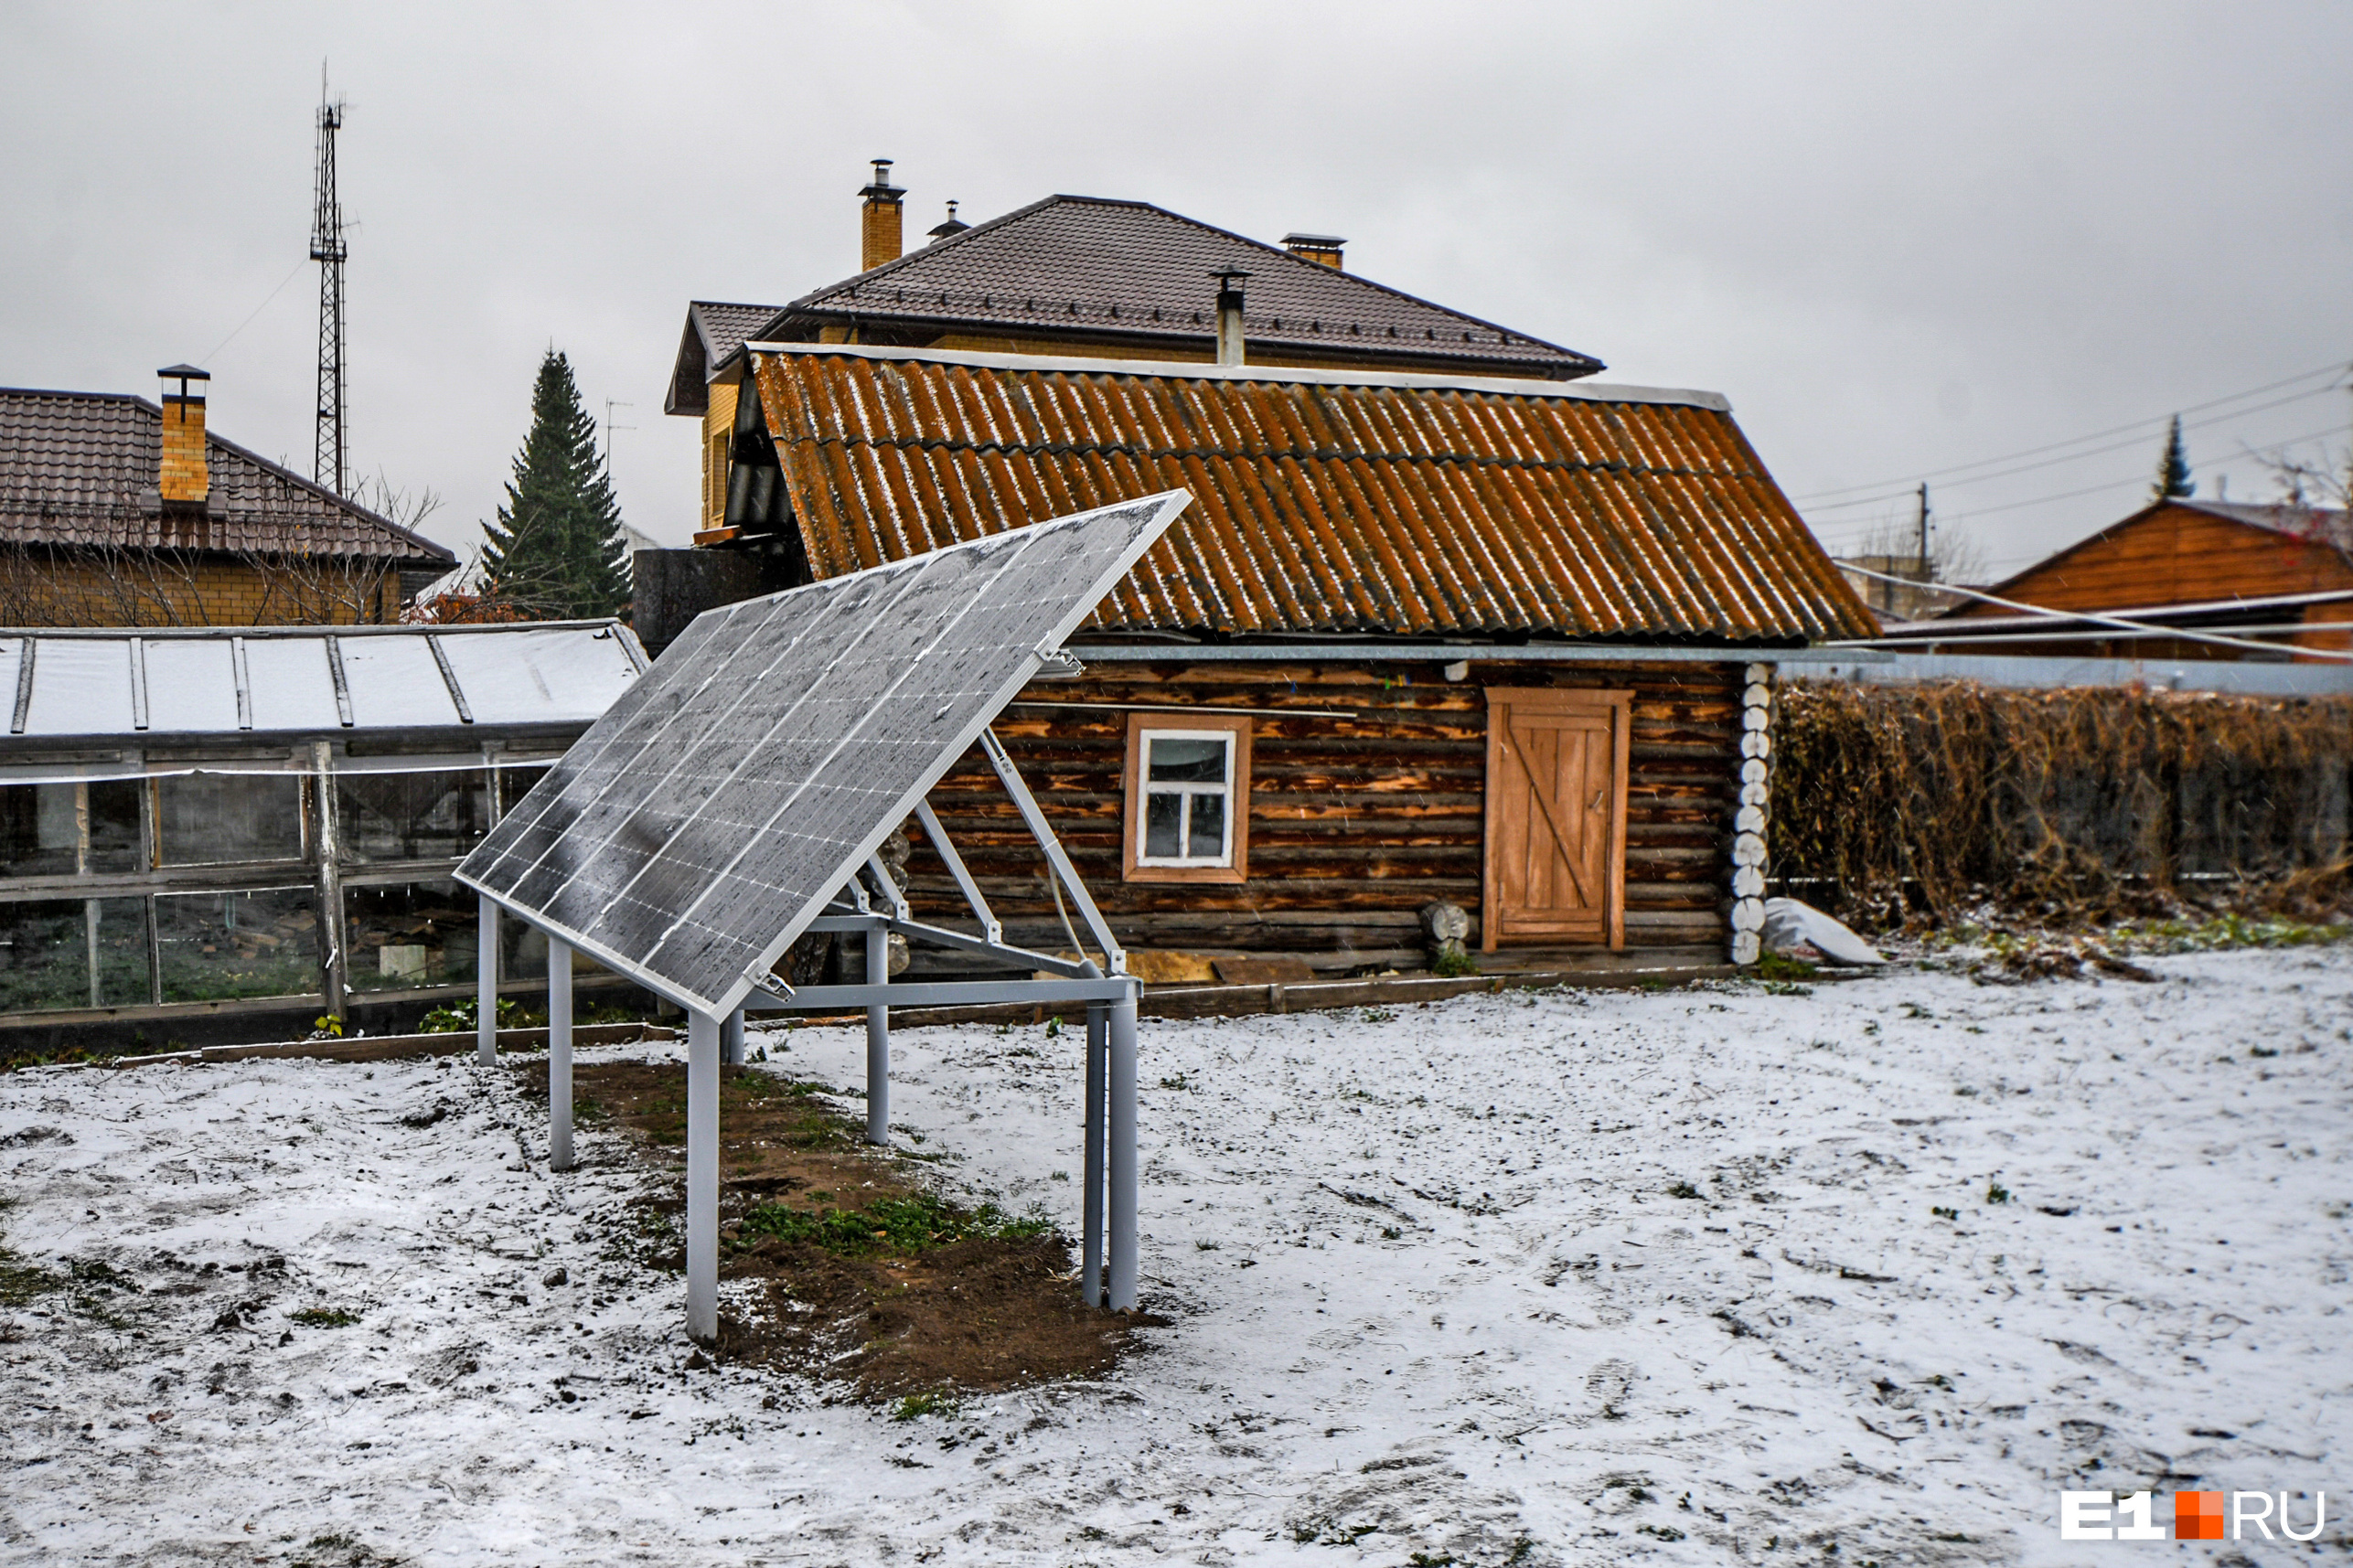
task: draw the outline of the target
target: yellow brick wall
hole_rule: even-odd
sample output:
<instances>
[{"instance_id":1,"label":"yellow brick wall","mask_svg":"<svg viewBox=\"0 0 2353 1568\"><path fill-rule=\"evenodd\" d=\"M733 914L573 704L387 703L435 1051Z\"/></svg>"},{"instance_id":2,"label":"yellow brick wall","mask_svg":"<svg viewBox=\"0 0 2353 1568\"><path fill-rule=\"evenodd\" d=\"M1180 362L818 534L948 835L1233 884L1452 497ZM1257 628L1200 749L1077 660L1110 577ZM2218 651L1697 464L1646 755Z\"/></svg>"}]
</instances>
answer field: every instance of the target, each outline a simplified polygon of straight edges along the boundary
<instances>
[{"instance_id":1,"label":"yellow brick wall","mask_svg":"<svg viewBox=\"0 0 2353 1568\"><path fill-rule=\"evenodd\" d=\"M205 432L206 414L203 401L167 396L162 403L162 450L159 482L161 496L167 501L200 502L206 499L209 489Z\"/></svg>"},{"instance_id":2,"label":"yellow brick wall","mask_svg":"<svg viewBox=\"0 0 2353 1568\"><path fill-rule=\"evenodd\" d=\"M30 626L349 624L389 624L398 620L400 605L398 574L325 564L281 569L232 559L180 557L123 551L102 560L18 549L0 552L0 624Z\"/></svg>"}]
</instances>

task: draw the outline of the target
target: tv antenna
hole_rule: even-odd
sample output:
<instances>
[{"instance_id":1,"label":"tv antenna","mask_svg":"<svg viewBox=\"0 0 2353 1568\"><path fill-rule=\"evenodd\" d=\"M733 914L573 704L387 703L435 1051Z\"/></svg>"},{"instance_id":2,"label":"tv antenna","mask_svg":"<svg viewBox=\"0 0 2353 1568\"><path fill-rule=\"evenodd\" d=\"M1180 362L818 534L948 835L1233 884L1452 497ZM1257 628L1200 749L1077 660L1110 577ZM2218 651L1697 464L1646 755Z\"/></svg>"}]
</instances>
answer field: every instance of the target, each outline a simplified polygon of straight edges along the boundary
<instances>
[{"instance_id":1,"label":"tv antenna","mask_svg":"<svg viewBox=\"0 0 2353 1568\"><path fill-rule=\"evenodd\" d=\"M637 427L618 425L615 422L615 411L619 408L634 408L634 403L607 398L604 401L605 420L604 459L607 475L612 474L613 435L615 431L631 431Z\"/></svg>"},{"instance_id":2,"label":"tv antenna","mask_svg":"<svg viewBox=\"0 0 2353 1568\"><path fill-rule=\"evenodd\" d=\"M336 137L341 124L344 103L328 98L326 62L322 63L322 100L318 110L314 225L310 244L310 258L321 263L319 304L314 481L341 496L348 493L344 264L348 255L337 185Z\"/></svg>"}]
</instances>

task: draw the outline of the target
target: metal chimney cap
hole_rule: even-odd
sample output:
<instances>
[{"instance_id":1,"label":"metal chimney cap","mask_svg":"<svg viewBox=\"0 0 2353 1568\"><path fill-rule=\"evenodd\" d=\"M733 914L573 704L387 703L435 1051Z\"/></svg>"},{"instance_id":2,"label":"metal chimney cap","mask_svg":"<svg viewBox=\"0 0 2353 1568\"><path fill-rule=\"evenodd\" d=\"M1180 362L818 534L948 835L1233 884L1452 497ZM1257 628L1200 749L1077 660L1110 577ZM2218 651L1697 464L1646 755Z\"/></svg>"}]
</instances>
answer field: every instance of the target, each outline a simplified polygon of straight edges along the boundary
<instances>
[{"instance_id":1,"label":"metal chimney cap","mask_svg":"<svg viewBox=\"0 0 2353 1568\"><path fill-rule=\"evenodd\" d=\"M209 371L184 363L160 369L156 373L160 380L180 382L177 393L166 395L189 401L202 401L206 395L206 384L210 379ZM192 390L190 383L197 383Z\"/></svg>"},{"instance_id":2,"label":"metal chimney cap","mask_svg":"<svg viewBox=\"0 0 2353 1568\"><path fill-rule=\"evenodd\" d=\"M861 190L861 195L892 197L904 195L904 189L891 185L889 175L894 160L889 158L879 157L872 159L873 176L869 186Z\"/></svg>"}]
</instances>

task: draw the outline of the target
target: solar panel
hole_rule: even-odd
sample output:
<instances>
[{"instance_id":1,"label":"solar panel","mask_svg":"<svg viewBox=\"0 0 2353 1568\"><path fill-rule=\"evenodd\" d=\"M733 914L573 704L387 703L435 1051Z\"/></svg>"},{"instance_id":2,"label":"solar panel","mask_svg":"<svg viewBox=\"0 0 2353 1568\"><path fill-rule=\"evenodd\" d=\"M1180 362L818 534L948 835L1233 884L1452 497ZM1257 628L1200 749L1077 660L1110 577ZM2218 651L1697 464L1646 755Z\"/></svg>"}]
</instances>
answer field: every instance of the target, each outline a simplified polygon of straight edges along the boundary
<instances>
[{"instance_id":1,"label":"solar panel","mask_svg":"<svg viewBox=\"0 0 2353 1568\"><path fill-rule=\"evenodd\" d=\"M708 1015L732 1011L781 954L1189 503L1181 489L999 534L704 614L597 722L458 868L457 878L612 968Z\"/></svg>"}]
</instances>

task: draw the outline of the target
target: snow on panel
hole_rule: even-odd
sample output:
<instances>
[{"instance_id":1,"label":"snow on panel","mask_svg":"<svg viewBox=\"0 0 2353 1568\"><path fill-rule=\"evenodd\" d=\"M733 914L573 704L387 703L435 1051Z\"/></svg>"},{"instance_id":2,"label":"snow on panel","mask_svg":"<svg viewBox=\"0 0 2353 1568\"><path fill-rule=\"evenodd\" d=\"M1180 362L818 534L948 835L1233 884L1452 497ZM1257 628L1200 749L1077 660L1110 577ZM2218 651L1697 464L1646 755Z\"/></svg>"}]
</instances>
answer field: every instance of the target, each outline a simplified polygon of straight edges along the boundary
<instances>
[{"instance_id":1,"label":"snow on panel","mask_svg":"<svg viewBox=\"0 0 2353 1568\"><path fill-rule=\"evenodd\" d=\"M144 643L150 732L157 734L237 733L239 721L230 640L223 638L154 638ZM44 642L40 657L45 658L59 640ZM122 729L130 728L126 716Z\"/></svg>"},{"instance_id":2,"label":"snow on panel","mask_svg":"<svg viewBox=\"0 0 2353 1568\"><path fill-rule=\"evenodd\" d=\"M27 734L118 733L134 730L128 639L40 639L34 668L34 687L25 731ZM14 688L6 695L13 719Z\"/></svg>"},{"instance_id":3,"label":"snow on panel","mask_svg":"<svg viewBox=\"0 0 2353 1568\"><path fill-rule=\"evenodd\" d=\"M987 537L709 613L693 659L666 658L599 722L461 866L457 876L604 964L707 1014L730 1010L843 883L1184 507L1190 494L1175 490Z\"/></svg>"},{"instance_id":4,"label":"snow on panel","mask_svg":"<svg viewBox=\"0 0 2353 1568\"><path fill-rule=\"evenodd\" d=\"M348 636L339 640L357 727L362 729L436 728L456 726L461 721L431 650L421 635L401 636Z\"/></svg>"},{"instance_id":5,"label":"snow on panel","mask_svg":"<svg viewBox=\"0 0 2353 1568\"><path fill-rule=\"evenodd\" d=\"M294 638L246 638L245 643L252 727L256 731L334 731L341 722L324 636Z\"/></svg>"},{"instance_id":6,"label":"snow on panel","mask_svg":"<svg viewBox=\"0 0 2353 1568\"><path fill-rule=\"evenodd\" d=\"M636 678L637 667L620 639L630 635L612 625L592 630L573 626L519 631L445 631L438 638L476 723L495 725L583 721L600 716Z\"/></svg>"}]
</instances>

